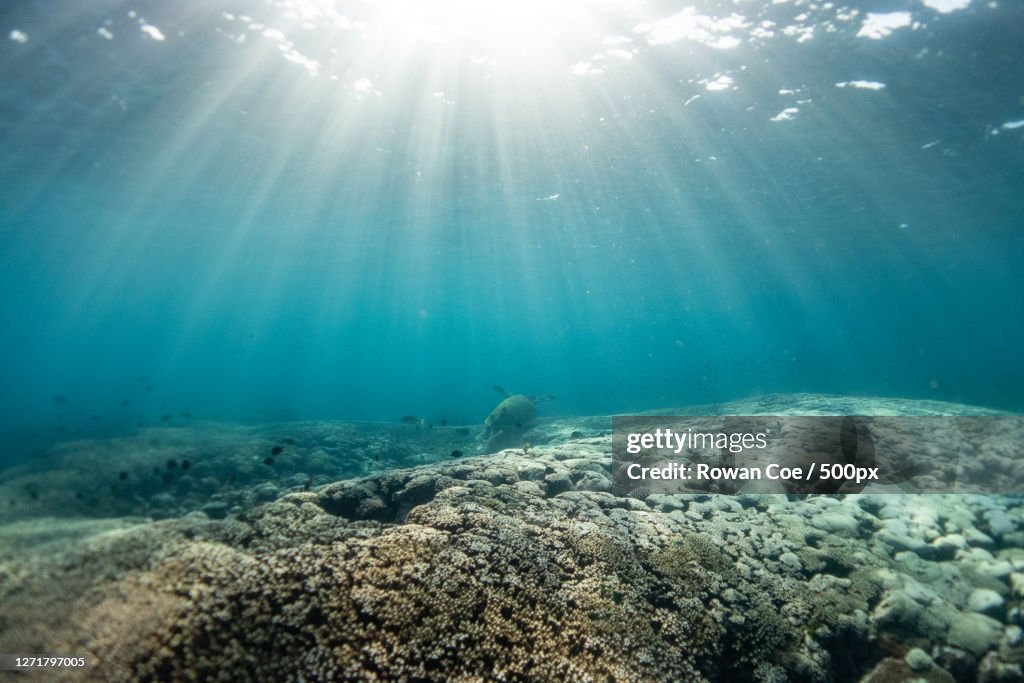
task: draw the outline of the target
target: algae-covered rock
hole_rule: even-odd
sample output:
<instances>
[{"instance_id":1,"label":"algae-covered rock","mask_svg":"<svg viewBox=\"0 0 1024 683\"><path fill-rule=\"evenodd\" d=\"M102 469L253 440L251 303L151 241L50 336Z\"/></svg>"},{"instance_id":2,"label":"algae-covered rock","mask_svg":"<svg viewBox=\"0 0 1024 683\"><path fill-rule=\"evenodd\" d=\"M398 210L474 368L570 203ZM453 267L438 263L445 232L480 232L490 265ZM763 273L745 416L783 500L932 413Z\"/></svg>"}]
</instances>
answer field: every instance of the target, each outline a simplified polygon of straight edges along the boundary
<instances>
[{"instance_id":1,"label":"algae-covered rock","mask_svg":"<svg viewBox=\"0 0 1024 683\"><path fill-rule=\"evenodd\" d=\"M1003 632L1003 626L996 620L978 613L967 613L959 616L952 622L949 629L948 640L949 644L963 649L977 656L981 656L987 651L997 647Z\"/></svg>"},{"instance_id":2,"label":"algae-covered rock","mask_svg":"<svg viewBox=\"0 0 1024 683\"><path fill-rule=\"evenodd\" d=\"M53 522L0 524L0 652L65 652L91 656L91 670L53 672L57 680L246 680L259 681L404 680L649 680L713 681L952 680L1008 680L1024 658L1022 631L969 608L1011 621L1024 590L1024 555L1002 545L986 550L987 540L967 530L991 504L981 497L886 497L876 505L847 498L660 494L617 496L601 488L611 477L610 440L589 439L553 445L390 470L296 492L280 485L276 499L245 508L232 499L180 520L77 523L58 529ZM946 551L922 557L883 540L896 532L924 542L957 536ZM1019 502L1001 501L1015 518ZM982 571L994 561L1006 565L997 572Z\"/></svg>"}]
</instances>

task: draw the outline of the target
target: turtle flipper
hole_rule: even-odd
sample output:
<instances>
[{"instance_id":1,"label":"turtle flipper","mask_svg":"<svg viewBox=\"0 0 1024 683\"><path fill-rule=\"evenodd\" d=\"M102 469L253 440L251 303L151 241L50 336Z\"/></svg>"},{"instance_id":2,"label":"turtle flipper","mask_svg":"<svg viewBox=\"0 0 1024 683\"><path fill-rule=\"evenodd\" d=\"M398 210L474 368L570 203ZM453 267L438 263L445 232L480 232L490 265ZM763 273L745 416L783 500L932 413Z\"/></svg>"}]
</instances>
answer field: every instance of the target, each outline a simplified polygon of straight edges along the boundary
<instances>
[{"instance_id":1,"label":"turtle flipper","mask_svg":"<svg viewBox=\"0 0 1024 683\"><path fill-rule=\"evenodd\" d=\"M507 390L499 385L492 385L493 389L504 396L505 398L509 398L511 395Z\"/></svg>"}]
</instances>

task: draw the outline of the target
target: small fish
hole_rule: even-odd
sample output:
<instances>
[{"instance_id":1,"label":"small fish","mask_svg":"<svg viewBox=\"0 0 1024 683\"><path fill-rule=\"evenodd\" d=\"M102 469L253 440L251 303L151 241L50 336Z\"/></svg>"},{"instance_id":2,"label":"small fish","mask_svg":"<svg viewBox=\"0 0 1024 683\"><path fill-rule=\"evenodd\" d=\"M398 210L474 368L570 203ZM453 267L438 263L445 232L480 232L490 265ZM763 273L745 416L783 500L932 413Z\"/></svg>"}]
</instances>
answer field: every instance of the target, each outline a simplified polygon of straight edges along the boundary
<instances>
[{"instance_id":1,"label":"small fish","mask_svg":"<svg viewBox=\"0 0 1024 683\"><path fill-rule=\"evenodd\" d=\"M173 459L167 461L166 466L167 469L170 470L177 469L178 465L177 461Z\"/></svg>"},{"instance_id":2,"label":"small fish","mask_svg":"<svg viewBox=\"0 0 1024 683\"><path fill-rule=\"evenodd\" d=\"M456 429L456 433L461 436L467 436L470 434L470 430L467 428L462 427L464 428L460 428Z\"/></svg>"},{"instance_id":3,"label":"small fish","mask_svg":"<svg viewBox=\"0 0 1024 683\"><path fill-rule=\"evenodd\" d=\"M581 438L584 436L583 432L579 431L573 431L570 435L571 440L572 439L576 439Z\"/></svg>"},{"instance_id":4,"label":"small fish","mask_svg":"<svg viewBox=\"0 0 1024 683\"><path fill-rule=\"evenodd\" d=\"M271 450L271 454L275 456L280 455L283 451L284 450L282 446L274 446Z\"/></svg>"},{"instance_id":5,"label":"small fish","mask_svg":"<svg viewBox=\"0 0 1024 683\"><path fill-rule=\"evenodd\" d=\"M447 425L447 421L446 419L442 419L441 424L441 426L445 426Z\"/></svg>"},{"instance_id":6,"label":"small fish","mask_svg":"<svg viewBox=\"0 0 1024 683\"><path fill-rule=\"evenodd\" d=\"M182 412L181 411L180 416L186 419L190 419L192 417L191 413L186 411L187 412Z\"/></svg>"},{"instance_id":7,"label":"small fish","mask_svg":"<svg viewBox=\"0 0 1024 683\"><path fill-rule=\"evenodd\" d=\"M171 417L173 417L169 414L164 414L160 417L162 421L166 422L170 421Z\"/></svg>"},{"instance_id":8,"label":"small fish","mask_svg":"<svg viewBox=\"0 0 1024 683\"><path fill-rule=\"evenodd\" d=\"M189 460L186 459L181 461L180 466L183 471L187 471L190 468L191 464Z\"/></svg>"},{"instance_id":9,"label":"small fish","mask_svg":"<svg viewBox=\"0 0 1024 683\"><path fill-rule=\"evenodd\" d=\"M522 450L524 454L528 454L531 447L530 443L528 442L524 442L522 446Z\"/></svg>"},{"instance_id":10,"label":"small fish","mask_svg":"<svg viewBox=\"0 0 1024 683\"><path fill-rule=\"evenodd\" d=\"M452 458L458 458L463 456L464 455L463 451L459 450L452 450L450 454L451 459Z\"/></svg>"},{"instance_id":11,"label":"small fish","mask_svg":"<svg viewBox=\"0 0 1024 683\"><path fill-rule=\"evenodd\" d=\"M263 461L265 465L269 466L273 466L275 462L274 458L268 456Z\"/></svg>"},{"instance_id":12,"label":"small fish","mask_svg":"<svg viewBox=\"0 0 1024 683\"><path fill-rule=\"evenodd\" d=\"M303 489L305 491L309 491L311 487L313 482L312 477L309 477L304 484Z\"/></svg>"},{"instance_id":13,"label":"small fish","mask_svg":"<svg viewBox=\"0 0 1024 683\"><path fill-rule=\"evenodd\" d=\"M289 445L294 445L296 444L296 440L290 437L286 437L281 440L282 443Z\"/></svg>"},{"instance_id":14,"label":"small fish","mask_svg":"<svg viewBox=\"0 0 1024 683\"><path fill-rule=\"evenodd\" d=\"M60 394L56 394L52 396L53 401L59 404L63 404L67 403L69 399L66 395Z\"/></svg>"},{"instance_id":15,"label":"small fish","mask_svg":"<svg viewBox=\"0 0 1024 683\"><path fill-rule=\"evenodd\" d=\"M121 407L127 407L129 404L129 400L127 399L123 399L121 403Z\"/></svg>"},{"instance_id":16,"label":"small fish","mask_svg":"<svg viewBox=\"0 0 1024 683\"><path fill-rule=\"evenodd\" d=\"M125 471L121 471L119 474L119 480L123 481L128 479L128 473Z\"/></svg>"},{"instance_id":17,"label":"small fish","mask_svg":"<svg viewBox=\"0 0 1024 683\"><path fill-rule=\"evenodd\" d=\"M165 484L170 484L173 480L173 475L171 472L167 472L163 475L162 479Z\"/></svg>"},{"instance_id":18,"label":"small fish","mask_svg":"<svg viewBox=\"0 0 1024 683\"><path fill-rule=\"evenodd\" d=\"M422 422L421 418L411 415L405 415L400 418L400 422L404 424L419 424Z\"/></svg>"}]
</instances>

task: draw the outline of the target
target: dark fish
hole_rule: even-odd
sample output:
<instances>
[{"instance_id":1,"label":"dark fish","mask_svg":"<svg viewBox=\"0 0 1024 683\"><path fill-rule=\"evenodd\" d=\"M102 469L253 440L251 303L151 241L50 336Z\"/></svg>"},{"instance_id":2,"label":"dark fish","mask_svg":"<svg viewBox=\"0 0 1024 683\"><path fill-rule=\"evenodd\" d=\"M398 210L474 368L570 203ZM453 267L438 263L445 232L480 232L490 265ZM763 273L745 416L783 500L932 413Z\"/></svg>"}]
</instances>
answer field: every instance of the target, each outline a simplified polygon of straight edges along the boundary
<instances>
[{"instance_id":1,"label":"dark fish","mask_svg":"<svg viewBox=\"0 0 1024 683\"><path fill-rule=\"evenodd\" d=\"M180 465L182 470L186 471L190 468L191 464L189 460L185 459L186 460L182 460Z\"/></svg>"},{"instance_id":2,"label":"dark fish","mask_svg":"<svg viewBox=\"0 0 1024 683\"><path fill-rule=\"evenodd\" d=\"M101 417L97 415L92 415L90 419L93 421L97 422L101 420Z\"/></svg>"},{"instance_id":3,"label":"dark fish","mask_svg":"<svg viewBox=\"0 0 1024 683\"><path fill-rule=\"evenodd\" d=\"M271 450L271 454L275 456L281 454L284 450L282 446L274 446Z\"/></svg>"},{"instance_id":4,"label":"dark fish","mask_svg":"<svg viewBox=\"0 0 1024 683\"><path fill-rule=\"evenodd\" d=\"M445 426L447 425L447 421L446 419L442 419L441 424L441 426Z\"/></svg>"},{"instance_id":5,"label":"dark fish","mask_svg":"<svg viewBox=\"0 0 1024 683\"><path fill-rule=\"evenodd\" d=\"M170 420L172 416L169 414L165 414L161 416L161 420L166 422Z\"/></svg>"},{"instance_id":6,"label":"dark fish","mask_svg":"<svg viewBox=\"0 0 1024 683\"><path fill-rule=\"evenodd\" d=\"M59 404L63 404L67 403L69 399L66 395L56 394L52 396L53 401Z\"/></svg>"},{"instance_id":7,"label":"dark fish","mask_svg":"<svg viewBox=\"0 0 1024 683\"><path fill-rule=\"evenodd\" d=\"M128 399L124 399L121 403L121 407L126 407L129 405L129 401Z\"/></svg>"},{"instance_id":8,"label":"dark fish","mask_svg":"<svg viewBox=\"0 0 1024 683\"><path fill-rule=\"evenodd\" d=\"M269 466L273 466L275 462L274 458L270 457L266 457L263 461L265 465Z\"/></svg>"},{"instance_id":9,"label":"dark fish","mask_svg":"<svg viewBox=\"0 0 1024 683\"><path fill-rule=\"evenodd\" d=\"M123 481L128 479L128 473L125 471L121 471L119 474L119 480Z\"/></svg>"},{"instance_id":10,"label":"dark fish","mask_svg":"<svg viewBox=\"0 0 1024 683\"><path fill-rule=\"evenodd\" d=\"M457 434L462 436L466 436L470 434L470 430L467 428L461 428L456 429Z\"/></svg>"},{"instance_id":11,"label":"dark fish","mask_svg":"<svg viewBox=\"0 0 1024 683\"><path fill-rule=\"evenodd\" d=\"M38 500L39 496L39 492L33 489L29 491L29 494L33 500Z\"/></svg>"},{"instance_id":12,"label":"dark fish","mask_svg":"<svg viewBox=\"0 0 1024 683\"><path fill-rule=\"evenodd\" d=\"M581 438L584 436L583 432L579 431L573 431L570 435L571 440L572 439L576 439Z\"/></svg>"},{"instance_id":13,"label":"dark fish","mask_svg":"<svg viewBox=\"0 0 1024 683\"><path fill-rule=\"evenodd\" d=\"M186 411L181 413L180 412L180 416L184 418L189 419L192 417L191 413Z\"/></svg>"},{"instance_id":14,"label":"dark fish","mask_svg":"<svg viewBox=\"0 0 1024 683\"><path fill-rule=\"evenodd\" d=\"M165 484L173 481L173 475L171 472L167 472L163 475L162 479Z\"/></svg>"},{"instance_id":15,"label":"dark fish","mask_svg":"<svg viewBox=\"0 0 1024 683\"><path fill-rule=\"evenodd\" d=\"M451 459L452 458L458 458L463 456L465 454L460 450L452 450L450 454Z\"/></svg>"},{"instance_id":16,"label":"dark fish","mask_svg":"<svg viewBox=\"0 0 1024 683\"><path fill-rule=\"evenodd\" d=\"M166 466L167 469L170 470L174 469L178 467L178 464L176 460L171 459L167 461Z\"/></svg>"},{"instance_id":17,"label":"dark fish","mask_svg":"<svg viewBox=\"0 0 1024 683\"><path fill-rule=\"evenodd\" d=\"M420 418L410 415L405 415L400 418L400 422L404 424L416 424L420 422Z\"/></svg>"},{"instance_id":18,"label":"dark fish","mask_svg":"<svg viewBox=\"0 0 1024 683\"><path fill-rule=\"evenodd\" d=\"M303 489L305 491L309 491L312 485L312 478L308 478L304 484Z\"/></svg>"},{"instance_id":19,"label":"dark fish","mask_svg":"<svg viewBox=\"0 0 1024 683\"><path fill-rule=\"evenodd\" d=\"M296 440L290 437L286 437L281 440L282 443L289 445L294 445L296 444Z\"/></svg>"}]
</instances>

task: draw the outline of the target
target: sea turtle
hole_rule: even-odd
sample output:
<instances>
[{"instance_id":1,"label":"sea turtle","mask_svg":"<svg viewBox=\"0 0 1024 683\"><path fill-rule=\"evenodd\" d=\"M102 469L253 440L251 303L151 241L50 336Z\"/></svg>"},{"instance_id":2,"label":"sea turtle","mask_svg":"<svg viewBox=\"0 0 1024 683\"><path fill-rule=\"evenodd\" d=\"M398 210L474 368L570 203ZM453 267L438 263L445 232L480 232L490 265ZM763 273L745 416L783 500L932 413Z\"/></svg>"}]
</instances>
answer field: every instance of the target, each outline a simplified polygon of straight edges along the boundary
<instances>
[{"instance_id":1,"label":"sea turtle","mask_svg":"<svg viewBox=\"0 0 1024 683\"><path fill-rule=\"evenodd\" d=\"M484 429L480 436L490 450L495 450L517 445L518 438L532 426L536 416L536 403L553 399L551 395L540 397L517 394L512 394L500 386L493 386L494 389L506 397L499 403L484 421Z\"/></svg>"}]
</instances>

